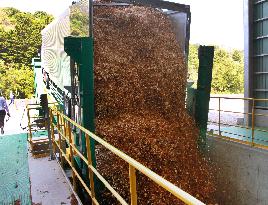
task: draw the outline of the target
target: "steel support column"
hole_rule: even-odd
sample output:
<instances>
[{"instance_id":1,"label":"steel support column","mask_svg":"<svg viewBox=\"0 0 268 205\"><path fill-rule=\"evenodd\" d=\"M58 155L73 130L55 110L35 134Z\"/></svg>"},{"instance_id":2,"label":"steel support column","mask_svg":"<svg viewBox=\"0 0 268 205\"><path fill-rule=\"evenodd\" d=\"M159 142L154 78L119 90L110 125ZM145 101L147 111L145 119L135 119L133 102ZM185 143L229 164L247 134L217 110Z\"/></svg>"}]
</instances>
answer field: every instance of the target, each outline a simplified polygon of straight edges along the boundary
<instances>
[{"instance_id":1,"label":"steel support column","mask_svg":"<svg viewBox=\"0 0 268 205\"><path fill-rule=\"evenodd\" d=\"M206 143L206 138L207 126L208 116L209 104L211 88L212 77L212 73L214 54L214 47L212 46L200 46L199 49L198 53L199 57L199 63L198 78L196 94L195 116L196 122L199 128L200 132L198 142L199 147L203 150L205 149Z\"/></svg>"}]
</instances>

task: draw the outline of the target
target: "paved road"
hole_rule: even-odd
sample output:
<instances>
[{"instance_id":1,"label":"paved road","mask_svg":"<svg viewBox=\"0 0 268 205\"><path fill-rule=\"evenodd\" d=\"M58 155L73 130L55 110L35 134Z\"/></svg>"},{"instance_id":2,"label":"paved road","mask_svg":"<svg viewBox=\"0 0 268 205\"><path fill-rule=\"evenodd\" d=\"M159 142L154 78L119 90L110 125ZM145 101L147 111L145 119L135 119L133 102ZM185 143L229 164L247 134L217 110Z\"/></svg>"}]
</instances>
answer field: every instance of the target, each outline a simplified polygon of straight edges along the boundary
<instances>
[{"instance_id":1,"label":"paved road","mask_svg":"<svg viewBox=\"0 0 268 205\"><path fill-rule=\"evenodd\" d=\"M244 111L244 100L238 99L221 99L220 104L220 109L226 111L238 112L243 113ZM219 99L217 98L211 98L210 101L209 108L215 110L210 110L209 113L209 120L214 122L218 122L219 117L218 113L219 115L218 111L214 111L219 109ZM221 123L236 124L237 124L237 118L242 118L245 116L242 114L237 113L221 112ZM222 97L239 98L243 98L243 95L241 94L232 94L226 95L211 95L211 97Z\"/></svg>"},{"instance_id":2,"label":"paved road","mask_svg":"<svg viewBox=\"0 0 268 205\"><path fill-rule=\"evenodd\" d=\"M23 120L22 117L25 110L25 106L31 101L29 100L15 100L15 104L10 105L9 108L11 116L9 119L6 115L6 120L8 121L5 123L5 127L4 131L5 131L4 135L10 135L24 133L26 132L26 128L25 130L21 129L20 124L24 127L28 126L27 125L27 115L25 112ZM9 102L10 101L6 102L9 103Z\"/></svg>"}]
</instances>

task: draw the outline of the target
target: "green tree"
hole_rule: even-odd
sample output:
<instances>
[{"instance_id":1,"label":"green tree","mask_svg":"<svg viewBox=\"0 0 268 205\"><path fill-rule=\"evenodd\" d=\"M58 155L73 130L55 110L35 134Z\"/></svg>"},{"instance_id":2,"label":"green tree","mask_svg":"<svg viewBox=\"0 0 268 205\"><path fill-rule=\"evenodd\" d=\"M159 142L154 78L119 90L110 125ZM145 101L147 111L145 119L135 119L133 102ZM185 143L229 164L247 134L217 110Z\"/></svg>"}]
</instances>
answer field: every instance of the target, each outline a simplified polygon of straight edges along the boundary
<instances>
[{"instance_id":1,"label":"green tree","mask_svg":"<svg viewBox=\"0 0 268 205\"><path fill-rule=\"evenodd\" d=\"M197 81L198 77L198 68L199 64L198 53L198 49L199 45L195 44L190 44L189 49L188 68L189 78L192 80Z\"/></svg>"},{"instance_id":2,"label":"green tree","mask_svg":"<svg viewBox=\"0 0 268 205\"><path fill-rule=\"evenodd\" d=\"M78 4L72 6L70 15L70 19L71 35L75 36L84 37L89 35L89 26L88 28L89 22L89 14L87 10L81 9L80 5Z\"/></svg>"},{"instance_id":3,"label":"green tree","mask_svg":"<svg viewBox=\"0 0 268 205\"><path fill-rule=\"evenodd\" d=\"M240 63L244 62L243 61L243 52L242 51L234 50L232 54L232 59L237 62Z\"/></svg>"},{"instance_id":4,"label":"green tree","mask_svg":"<svg viewBox=\"0 0 268 205\"><path fill-rule=\"evenodd\" d=\"M224 49L219 47L215 47L214 62L213 70L212 91L214 93L243 93L244 83L243 85L244 77L243 52L238 50L228 51ZM198 45L190 45L189 62L189 66L188 71L190 75L191 80L197 81L198 75L197 76L198 70Z\"/></svg>"},{"instance_id":5,"label":"green tree","mask_svg":"<svg viewBox=\"0 0 268 205\"><path fill-rule=\"evenodd\" d=\"M49 15L43 12L37 12L34 14L22 12L15 12L18 10L13 10L9 8L2 10L7 13L9 18L11 19L14 25L14 29L6 31L4 29L0 30L1 34L0 47L0 59L3 59L7 63L16 63L22 65L27 65L29 66L33 57L36 56L41 46L41 31L47 24L51 22L53 18Z\"/></svg>"},{"instance_id":6,"label":"green tree","mask_svg":"<svg viewBox=\"0 0 268 205\"><path fill-rule=\"evenodd\" d=\"M10 17L11 17L17 14L17 13L21 13L20 12L18 9L10 7L6 7L8 8L4 8L3 11Z\"/></svg>"},{"instance_id":7,"label":"green tree","mask_svg":"<svg viewBox=\"0 0 268 205\"><path fill-rule=\"evenodd\" d=\"M39 50L41 46L41 32L43 28L53 20L53 17L49 15L44 12L38 11L33 14L19 11L19 10L12 8L5 8L0 10L0 37L1 35L0 42L0 90L1 88L6 96L9 92L11 90L17 94L16 98L20 97L21 98L30 97L33 93L34 79L33 72L31 68L31 59L37 55Z\"/></svg>"},{"instance_id":8,"label":"green tree","mask_svg":"<svg viewBox=\"0 0 268 205\"><path fill-rule=\"evenodd\" d=\"M16 65L10 65L2 65L1 67L0 80L1 78L0 88L3 92L4 96L8 97L9 96L9 92L12 91L16 94L16 98L30 98L33 94L33 89L34 81L33 70L26 66L22 66L19 70Z\"/></svg>"}]
</instances>

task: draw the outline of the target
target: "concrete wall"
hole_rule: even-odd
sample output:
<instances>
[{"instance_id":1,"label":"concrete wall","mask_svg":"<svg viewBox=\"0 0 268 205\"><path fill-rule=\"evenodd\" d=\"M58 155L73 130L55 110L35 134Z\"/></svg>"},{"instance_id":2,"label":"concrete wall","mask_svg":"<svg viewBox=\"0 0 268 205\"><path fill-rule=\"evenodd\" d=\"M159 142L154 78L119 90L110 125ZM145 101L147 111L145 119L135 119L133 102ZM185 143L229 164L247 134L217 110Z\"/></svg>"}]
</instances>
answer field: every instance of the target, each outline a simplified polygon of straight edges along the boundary
<instances>
[{"instance_id":1,"label":"concrete wall","mask_svg":"<svg viewBox=\"0 0 268 205\"><path fill-rule=\"evenodd\" d=\"M268 205L268 151L263 150L232 142L219 139L212 137L208 137L208 154L212 161L216 163L218 167L216 175L218 188L217 197L220 205Z\"/></svg>"},{"instance_id":2,"label":"concrete wall","mask_svg":"<svg viewBox=\"0 0 268 205\"><path fill-rule=\"evenodd\" d=\"M260 109L255 109L255 114L259 114L266 115L264 116L257 116L255 115L255 126L262 127L268 127L268 110Z\"/></svg>"}]
</instances>

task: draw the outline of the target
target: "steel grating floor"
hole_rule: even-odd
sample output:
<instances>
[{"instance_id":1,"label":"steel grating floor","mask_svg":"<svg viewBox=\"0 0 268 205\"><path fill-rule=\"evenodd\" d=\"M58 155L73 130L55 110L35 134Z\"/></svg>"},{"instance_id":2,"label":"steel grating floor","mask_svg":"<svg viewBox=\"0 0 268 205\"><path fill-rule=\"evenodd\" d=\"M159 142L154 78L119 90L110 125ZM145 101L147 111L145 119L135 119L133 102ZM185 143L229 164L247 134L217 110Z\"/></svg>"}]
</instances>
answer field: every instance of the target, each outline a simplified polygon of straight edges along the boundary
<instances>
[{"instance_id":1,"label":"steel grating floor","mask_svg":"<svg viewBox=\"0 0 268 205\"><path fill-rule=\"evenodd\" d=\"M13 204L15 200L20 200L20 205L27 205L31 204L30 193L30 187L29 172L28 161L27 138L27 134L18 134L14 135L4 135L0 136L0 205Z\"/></svg>"}]
</instances>

